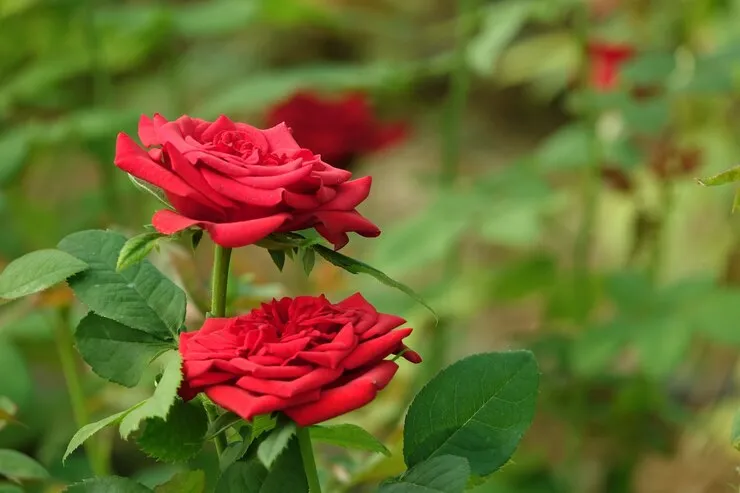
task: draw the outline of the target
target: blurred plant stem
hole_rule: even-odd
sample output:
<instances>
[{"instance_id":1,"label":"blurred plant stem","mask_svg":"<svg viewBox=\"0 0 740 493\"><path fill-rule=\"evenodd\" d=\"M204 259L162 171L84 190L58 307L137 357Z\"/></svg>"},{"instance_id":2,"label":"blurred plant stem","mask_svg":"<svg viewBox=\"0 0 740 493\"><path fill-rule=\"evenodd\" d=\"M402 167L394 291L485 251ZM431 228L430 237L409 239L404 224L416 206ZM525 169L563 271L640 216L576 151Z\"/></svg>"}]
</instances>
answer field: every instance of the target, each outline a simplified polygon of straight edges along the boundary
<instances>
[{"instance_id":1,"label":"blurred plant stem","mask_svg":"<svg viewBox=\"0 0 740 493\"><path fill-rule=\"evenodd\" d=\"M101 40L95 23L97 0L86 0L83 4L85 30L84 34L88 55L88 69L92 79L91 103L93 107L103 106L108 100L111 87L110 77L106 70L101 54ZM111 162L99 158L97 162L101 178L103 195L106 212L110 219L117 219L126 208L120 207L121 201L116 187L115 170Z\"/></svg>"},{"instance_id":2,"label":"blurred plant stem","mask_svg":"<svg viewBox=\"0 0 740 493\"><path fill-rule=\"evenodd\" d=\"M653 282L657 281L663 264L666 238L667 225L673 209L674 201L674 188L672 182L668 179L660 181L658 213L654 226L655 230L652 236L652 241L650 247L650 255L647 270L649 276Z\"/></svg>"},{"instance_id":3,"label":"blurred plant stem","mask_svg":"<svg viewBox=\"0 0 740 493\"><path fill-rule=\"evenodd\" d=\"M77 366L77 361L74 348L74 339L70 324L70 308L66 306L58 309L58 320L56 324L56 345L75 421L77 428L81 428L90 423L89 415L86 405L86 400ZM101 439L105 439L105 435L99 435L84 442L87 459L94 475L100 477L109 475L108 455L105 451L107 447L102 446Z\"/></svg>"},{"instance_id":4,"label":"blurred plant stem","mask_svg":"<svg viewBox=\"0 0 740 493\"><path fill-rule=\"evenodd\" d=\"M232 249L215 244L214 247L214 257L212 275L212 295L210 317L224 317L226 313L227 286L229 274L229 269ZM220 433L213 438L218 456L220 457L226 447L226 440L224 435ZM212 424L217 417L215 408L207 405L203 405L208 415L209 421Z\"/></svg>"},{"instance_id":5,"label":"blurred plant stem","mask_svg":"<svg viewBox=\"0 0 740 493\"><path fill-rule=\"evenodd\" d=\"M470 74L466 57L468 44L474 33L475 19L472 15L476 10L477 0L458 0L456 26L457 33L453 64L450 76L450 86L442 114L441 137L441 168L439 180L439 190L455 187L458 176L461 151L462 120L466 109L470 85ZM446 362L450 340L449 333L450 325L449 321L440 320L436 327L432 326L430 352L425 366L427 370L423 376L427 380L443 368ZM460 246L452 250L444 266L443 278L449 282L458 275L460 268Z\"/></svg>"},{"instance_id":6,"label":"blurred plant stem","mask_svg":"<svg viewBox=\"0 0 740 493\"><path fill-rule=\"evenodd\" d=\"M296 431L302 461L308 484L308 493L321 493L321 487L317 471L309 430L307 427L297 426Z\"/></svg>"},{"instance_id":7,"label":"blurred plant stem","mask_svg":"<svg viewBox=\"0 0 740 493\"><path fill-rule=\"evenodd\" d=\"M591 131L590 148L585 162L581 179L581 218L574 242L573 249L574 290L575 320L580 327L587 321L595 294L591 272L594 232L601 188L601 144L598 129L599 115L588 107L582 116L587 126ZM584 1L576 11L575 28L581 50L582 61L579 76L581 91L591 91L591 66L589 50L589 5Z\"/></svg>"}]
</instances>

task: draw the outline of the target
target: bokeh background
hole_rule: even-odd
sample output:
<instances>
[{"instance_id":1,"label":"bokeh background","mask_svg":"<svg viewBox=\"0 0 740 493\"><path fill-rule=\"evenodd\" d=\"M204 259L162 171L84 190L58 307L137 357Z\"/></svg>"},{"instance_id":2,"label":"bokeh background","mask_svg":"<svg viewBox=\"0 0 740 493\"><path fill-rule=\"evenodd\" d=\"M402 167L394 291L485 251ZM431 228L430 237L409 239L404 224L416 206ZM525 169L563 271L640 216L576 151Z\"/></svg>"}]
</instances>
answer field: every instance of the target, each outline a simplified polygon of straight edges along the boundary
<instances>
[{"instance_id":1,"label":"bokeh background","mask_svg":"<svg viewBox=\"0 0 740 493\"><path fill-rule=\"evenodd\" d=\"M416 330L410 343L424 355L425 364L404 369L373 406L342 418L366 426L398 453L389 458L322 449L320 459L331 491L372 491L378 480L403 470L399 429L408 399L442 366L473 352L525 347L536 352L542 374L537 418L511 463L474 493L725 493L738 490L740 454L732 448L732 417L740 402L737 384L740 326L740 218L731 215L732 188L701 188L694 179L732 167L740 156L738 0L0 0L0 266L33 249L54 246L64 235L80 229L112 227L132 235L141 232L158 205L111 164L118 131L134 134L141 113L214 119L221 113L260 126L286 118L300 142L359 175L373 175L373 192L361 211L384 230L378 239L354 238L344 251L415 287L440 314L438 325L421 305L372 279L349 275L318 260L310 278L293 262L278 274L265 251L251 246L236 252L230 298L233 313L275 296L323 292L333 299L360 290L383 311L402 314ZM88 459L81 449L62 467L61 456L76 427L56 347L65 327L85 312L63 288L0 308L0 447L25 451L50 468L55 479L33 491L61 491L66 483L90 476ZM151 259L189 291L189 322L197 327L207 306L211 245L205 240L194 254L184 245L166 244ZM156 486L182 467L204 468L211 478L216 466L210 449L190 465L157 465L109 430L98 439L100 458L114 472ZM99 419L139 401L151 388L126 389L101 381L78 361L90 419Z\"/></svg>"}]
</instances>

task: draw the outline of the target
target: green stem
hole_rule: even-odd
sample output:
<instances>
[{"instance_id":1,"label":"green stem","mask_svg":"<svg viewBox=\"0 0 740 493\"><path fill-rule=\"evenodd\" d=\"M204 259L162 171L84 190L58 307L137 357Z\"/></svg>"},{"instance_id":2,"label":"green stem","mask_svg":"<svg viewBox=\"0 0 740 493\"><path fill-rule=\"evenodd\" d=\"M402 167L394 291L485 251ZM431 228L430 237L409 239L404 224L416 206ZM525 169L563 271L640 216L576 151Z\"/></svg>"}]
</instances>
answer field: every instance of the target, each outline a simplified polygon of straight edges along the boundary
<instances>
[{"instance_id":1,"label":"green stem","mask_svg":"<svg viewBox=\"0 0 740 493\"><path fill-rule=\"evenodd\" d=\"M56 326L56 345L75 421L77 427L81 428L90 422L85 396L77 366L77 362L74 349L74 339L69 323L69 308L65 307L59 310L59 320ZM106 456L101 448L98 439L94 437L84 443L86 454L91 470L96 476L101 477L108 474L108 468Z\"/></svg>"},{"instance_id":2,"label":"green stem","mask_svg":"<svg viewBox=\"0 0 740 493\"><path fill-rule=\"evenodd\" d=\"M309 428L297 426L297 435L302 461L308 484L309 489L309 493L321 493L321 487L318 476L309 430Z\"/></svg>"},{"instance_id":3,"label":"green stem","mask_svg":"<svg viewBox=\"0 0 740 493\"><path fill-rule=\"evenodd\" d=\"M224 317L226 313L226 305L227 289L230 261L232 250L215 244L214 253L214 258L212 276L212 289L211 310L210 315L213 317ZM226 439L223 434L219 434L214 437L214 442L219 458L226 447ZM209 423L213 423L217 417L215 409L204 403L204 406L208 415Z\"/></svg>"},{"instance_id":4,"label":"green stem","mask_svg":"<svg viewBox=\"0 0 740 493\"><path fill-rule=\"evenodd\" d=\"M667 227L667 223L670 217L673 206L673 184L667 179L660 184L660 196L659 215L656 222L656 228L652 239L648 269L649 276L653 282L657 281L661 270L664 258L664 246Z\"/></svg>"},{"instance_id":5,"label":"green stem","mask_svg":"<svg viewBox=\"0 0 740 493\"><path fill-rule=\"evenodd\" d=\"M215 244L212 280L212 291L211 316L216 317L224 317L226 312L226 303L227 287L231 254L232 250L229 248L225 248Z\"/></svg>"}]
</instances>

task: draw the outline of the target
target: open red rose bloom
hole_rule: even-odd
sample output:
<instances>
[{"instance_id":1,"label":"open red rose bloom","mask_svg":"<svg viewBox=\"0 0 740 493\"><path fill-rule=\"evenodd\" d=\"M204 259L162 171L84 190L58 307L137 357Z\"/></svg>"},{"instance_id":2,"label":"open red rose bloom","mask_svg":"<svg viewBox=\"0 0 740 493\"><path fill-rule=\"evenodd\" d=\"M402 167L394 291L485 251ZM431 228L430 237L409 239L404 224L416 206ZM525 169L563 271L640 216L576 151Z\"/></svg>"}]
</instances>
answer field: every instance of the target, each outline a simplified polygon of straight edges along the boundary
<instances>
[{"instance_id":1,"label":"open red rose bloom","mask_svg":"<svg viewBox=\"0 0 740 493\"><path fill-rule=\"evenodd\" d=\"M298 92L288 99L272 108L268 114L268 122L271 126L284 121L293 131L293 136L300 145L310 148L328 162L343 169L348 168L354 158L385 148L398 142L404 138L407 132L404 124L396 122L387 123L379 120L374 113L366 95L362 93L350 93L338 98L322 98L312 92Z\"/></svg>"},{"instance_id":2,"label":"open red rose bloom","mask_svg":"<svg viewBox=\"0 0 740 493\"><path fill-rule=\"evenodd\" d=\"M148 150L141 149L127 134L118 134L115 165L137 178L162 189L174 210L166 209L155 213L151 223L162 234L171 234L195 226L207 230L215 243L225 247L239 247L257 242L269 234L314 228L338 249L347 244L349 231L370 237L380 235L379 229L354 209L369 196L371 177L351 180L351 173L331 166L310 150L299 147L284 123L264 131L222 116L213 122L183 116L171 122L156 114L153 119L143 116L139 123L139 139Z\"/></svg>"},{"instance_id":3,"label":"open red rose bloom","mask_svg":"<svg viewBox=\"0 0 740 493\"><path fill-rule=\"evenodd\" d=\"M248 420L257 415L280 410L303 427L330 419L366 405L388 384L399 366L386 358L391 354L401 354L407 360L417 364L421 357L401 342L413 329L396 329L406 321L396 316L378 313L359 293L336 304L330 303L323 295L319 297L306 296L276 300L244 315L232 318L209 318L200 330L180 334L180 350L183 360L184 383L180 391L183 398L190 399L202 391L214 402Z\"/></svg>"}]
</instances>

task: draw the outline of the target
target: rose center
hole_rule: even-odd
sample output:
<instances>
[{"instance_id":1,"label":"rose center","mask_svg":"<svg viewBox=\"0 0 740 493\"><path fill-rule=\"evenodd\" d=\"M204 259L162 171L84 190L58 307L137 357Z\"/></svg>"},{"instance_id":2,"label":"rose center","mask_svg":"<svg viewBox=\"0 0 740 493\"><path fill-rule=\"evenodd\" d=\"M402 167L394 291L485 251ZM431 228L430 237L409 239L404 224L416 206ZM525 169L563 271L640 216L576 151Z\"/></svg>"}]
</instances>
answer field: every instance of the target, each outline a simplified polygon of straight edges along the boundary
<instances>
[{"instance_id":1,"label":"rose center","mask_svg":"<svg viewBox=\"0 0 740 493\"><path fill-rule=\"evenodd\" d=\"M263 165L274 166L282 164L284 161L281 157L273 153L268 153L257 147L250 141L247 133L239 131L224 131L215 136L212 143L216 150L242 157L247 157L253 155L256 151L259 158L259 163Z\"/></svg>"}]
</instances>

